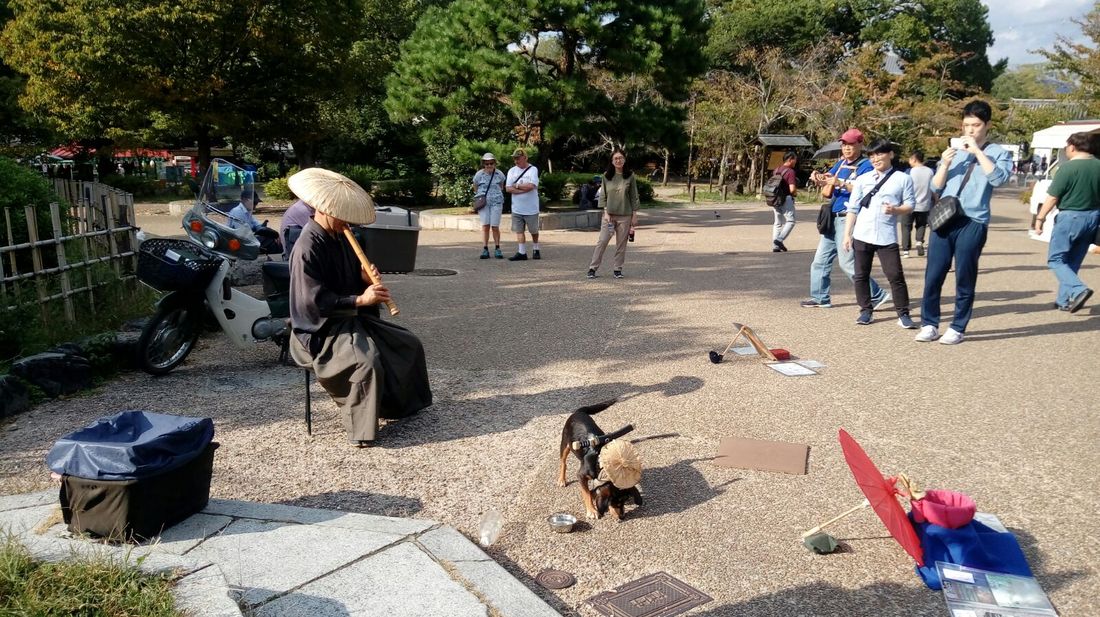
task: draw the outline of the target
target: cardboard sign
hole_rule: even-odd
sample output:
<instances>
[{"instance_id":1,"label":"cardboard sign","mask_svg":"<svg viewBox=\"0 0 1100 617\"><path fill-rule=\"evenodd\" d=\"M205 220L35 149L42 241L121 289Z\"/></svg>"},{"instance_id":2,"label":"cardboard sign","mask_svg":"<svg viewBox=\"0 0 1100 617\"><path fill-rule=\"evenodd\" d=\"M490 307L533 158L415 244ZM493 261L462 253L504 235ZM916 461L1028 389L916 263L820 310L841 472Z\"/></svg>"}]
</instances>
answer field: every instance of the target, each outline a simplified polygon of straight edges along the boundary
<instances>
[{"instance_id":1,"label":"cardboard sign","mask_svg":"<svg viewBox=\"0 0 1100 617\"><path fill-rule=\"evenodd\" d=\"M807 474L810 445L782 442L728 437L721 440L715 463L721 466L777 472L799 475Z\"/></svg>"}]
</instances>

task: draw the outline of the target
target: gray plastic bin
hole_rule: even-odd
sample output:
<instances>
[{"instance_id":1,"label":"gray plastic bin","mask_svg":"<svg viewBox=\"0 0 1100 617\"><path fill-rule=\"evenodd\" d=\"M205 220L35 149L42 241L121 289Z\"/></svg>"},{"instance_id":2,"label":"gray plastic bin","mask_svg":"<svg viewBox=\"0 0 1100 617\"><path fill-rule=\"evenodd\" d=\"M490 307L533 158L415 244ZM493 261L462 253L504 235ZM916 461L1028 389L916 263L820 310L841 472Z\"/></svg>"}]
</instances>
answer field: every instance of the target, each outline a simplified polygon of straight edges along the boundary
<instances>
[{"instance_id":1,"label":"gray plastic bin","mask_svg":"<svg viewBox=\"0 0 1100 617\"><path fill-rule=\"evenodd\" d=\"M355 234L360 241L369 260L383 273L408 273L415 269L415 264L419 230L418 213L399 207L387 206L376 209L376 222L368 226L356 228Z\"/></svg>"}]
</instances>

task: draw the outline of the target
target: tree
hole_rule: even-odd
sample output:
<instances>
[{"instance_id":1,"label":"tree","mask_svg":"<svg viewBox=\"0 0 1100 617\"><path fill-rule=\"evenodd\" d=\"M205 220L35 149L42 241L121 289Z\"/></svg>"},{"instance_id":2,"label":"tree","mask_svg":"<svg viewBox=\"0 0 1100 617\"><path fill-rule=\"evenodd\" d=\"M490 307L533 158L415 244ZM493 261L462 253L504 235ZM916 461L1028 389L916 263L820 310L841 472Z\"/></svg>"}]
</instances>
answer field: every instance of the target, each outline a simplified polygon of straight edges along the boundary
<instances>
[{"instance_id":1,"label":"tree","mask_svg":"<svg viewBox=\"0 0 1100 617\"><path fill-rule=\"evenodd\" d=\"M273 115L282 115L290 129L301 129L296 116L286 114L281 101L303 100L306 108L339 80L342 55L352 42L358 12L354 0L319 0L315 2L240 0L231 3L212 0L10 0L16 17L5 27L1 44L6 57L28 79L19 103L32 114L72 138L102 138L148 142L166 133L185 133L197 140L201 167L208 165L211 140L217 134L245 133L263 126Z\"/></svg>"},{"instance_id":2,"label":"tree","mask_svg":"<svg viewBox=\"0 0 1100 617\"><path fill-rule=\"evenodd\" d=\"M919 59L904 66L903 74L892 74L884 69L882 48L867 46L848 60L844 69L849 78L847 97L854 116L853 122L873 138L885 138L899 144L905 149L920 149L933 152L942 151L947 136L958 129L958 112L962 105L957 93L973 94L977 93L952 78L953 69L962 60L944 44L931 44Z\"/></svg>"},{"instance_id":3,"label":"tree","mask_svg":"<svg viewBox=\"0 0 1100 617\"><path fill-rule=\"evenodd\" d=\"M725 183L727 167L732 164L737 183L753 191L760 179L760 164L757 141L760 134L779 131L836 134L837 130L848 125L848 115L844 107L844 91L843 74L832 69L826 59L835 56L838 40L827 39L793 56L779 48L743 49L730 64L742 67L739 71L713 70L695 86L698 98L694 120L697 138L703 158L719 159L719 184Z\"/></svg>"},{"instance_id":4,"label":"tree","mask_svg":"<svg viewBox=\"0 0 1100 617\"><path fill-rule=\"evenodd\" d=\"M950 78L966 87L987 91L991 88L993 80L1008 65L1004 60L992 67L986 49L995 42L988 19L988 8L979 0L915 0L900 3L895 0L852 0L853 5L862 5L856 12L863 26L860 36L862 43L884 44L906 62L913 62L934 53L955 55L957 62L951 65Z\"/></svg>"},{"instance_id":5,"label":"tree","mask_svg":"<svg viewBox=\"0 0 1100 617\"><path fill-rule=\"evenodd\" d=\"M1036 50L1047 59L1055 70L1063 71L1076 80L1078 86L1071 97L1084 103L1092 114L1100 113L1100 60L1100 2L1096 2L1091 10L1082 20L1071 20L1081 27L1083 34L1092 44L1072 41L1063 35L1059 36L1052 50Z\"/></svg>"},{"instance_id":6,"label":"tree","mask_svg":"<svg viewBox=\"0 0 1100 617\"><path fill-rule=\"evenodd\" d=\"M790 0L781 3L765 0L712 0L713 23L707 49L708 55L717 67L734 68L730 63L742 50L777 47L790 55L797 55L829 38L841 41L833 60L844 54L853 54L866 45L884 46L907 62L915 61L928 51L928 42L940 43L964 60L953 67L951 78L967 86L987 90L1004 63L991 67L985 50L993 43L987 8L978 0L911 0L904 2L893 0Z\"/></svg>"},{"instance_id":7,"label":"tree","mask_svg":"<svg viewBox=\"0 0 1100 617\"><path fill-rule=\"evenodd\" d=\"M1013 98L1030 99L1057 98L1056 81L1051 74L1049 67L1046 63L1035 63L1023 65L1007 70L996 78L990 91L993 98L1003 101L1007 101Z\"/></svg>"},{"instance_id":8,"label":"tree","mask_svg":"<svg viewBox=\"0 0 1100 617\"><path fill-rule=\"evenodd\" d=\"M386 108L394 120L402 122L416 120L433 133L472 138L505 138L510 131L520 143L542 143L550 160L575 136L605 135L619 143L655 142L683 117L678 103L686 99L691 80L703 70L704 25L702 0L602 0L594 3L571 0L523 0L502 4L487 0L457 0L445 9L431 9L424 14L411 38L402 45L401 56L387 84ZM618 97L599 85L603 79L628 83L634 95ZM469 127L470 120L503 117L507 125L478 132Z\"/></svg>"}]
</instances>

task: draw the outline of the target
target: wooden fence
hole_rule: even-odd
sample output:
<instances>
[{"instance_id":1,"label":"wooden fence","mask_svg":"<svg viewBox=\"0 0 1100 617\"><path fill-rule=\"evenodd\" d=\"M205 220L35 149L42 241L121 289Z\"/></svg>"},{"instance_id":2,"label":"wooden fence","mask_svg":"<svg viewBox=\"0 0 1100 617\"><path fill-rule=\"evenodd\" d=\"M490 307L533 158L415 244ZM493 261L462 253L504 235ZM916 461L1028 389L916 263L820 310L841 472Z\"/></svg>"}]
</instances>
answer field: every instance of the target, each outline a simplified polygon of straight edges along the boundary
<instances>
[{"instance_id":1,"label":"wooden fence","mask_svg":"<svg viewBox=\"0 0 1100 617\"><path fill-rule=\"evenodd\" d=\"M137 244L133 196L101 183L54 179L54 187L62 203L51 203L48 208L49 220L45 221L45 212L33 206L26 206L21 213L8 207L3 213L6 237L0 239L0 305L9 309L26 304L36 303L43 307L49 302L62 301L67 321L75 322L74 297L85 293L90 305L95 288L135 276ZM30 300L26 295L32 285L34 294ZM20 224L20 213L25 221L25 231ZM94 268L102 263L105 268Z\"/></svg>"}]
</instances>

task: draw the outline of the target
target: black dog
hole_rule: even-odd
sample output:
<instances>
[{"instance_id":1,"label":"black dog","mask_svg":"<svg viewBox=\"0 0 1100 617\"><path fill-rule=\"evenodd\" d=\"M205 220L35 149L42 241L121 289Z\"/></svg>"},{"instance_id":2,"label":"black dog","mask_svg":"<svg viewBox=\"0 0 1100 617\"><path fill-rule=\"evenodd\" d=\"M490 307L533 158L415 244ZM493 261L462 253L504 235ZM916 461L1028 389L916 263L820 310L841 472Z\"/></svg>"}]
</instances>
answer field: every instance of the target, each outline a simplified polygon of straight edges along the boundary
<instances>
[{"instance_id":1,"label":"black dog","mask_svg":"<svg viewBox=\"0 0 1100 617\"><path fill-rule=\"evenodd\" d=\"M600 474L599 452L602 445L590 447L583 443L593 437L603 436L604 432L593 420L591 416L613 405L617 401L611 400L578 409L567 418L562 433L560 453L560 465L557 484L562 487L567 485L566 475L567 459L573 442L582 442L581 449L573 451L581 463L578 472L579 485L587 516L598 519L610 509L620 521L624 515L624 507L629 500L640 506L643 502L642 497L636 486L628 489L619 489L610 482L604 482L590 489L590 482L596 481Z\"/></svg>"}]
</instances>

